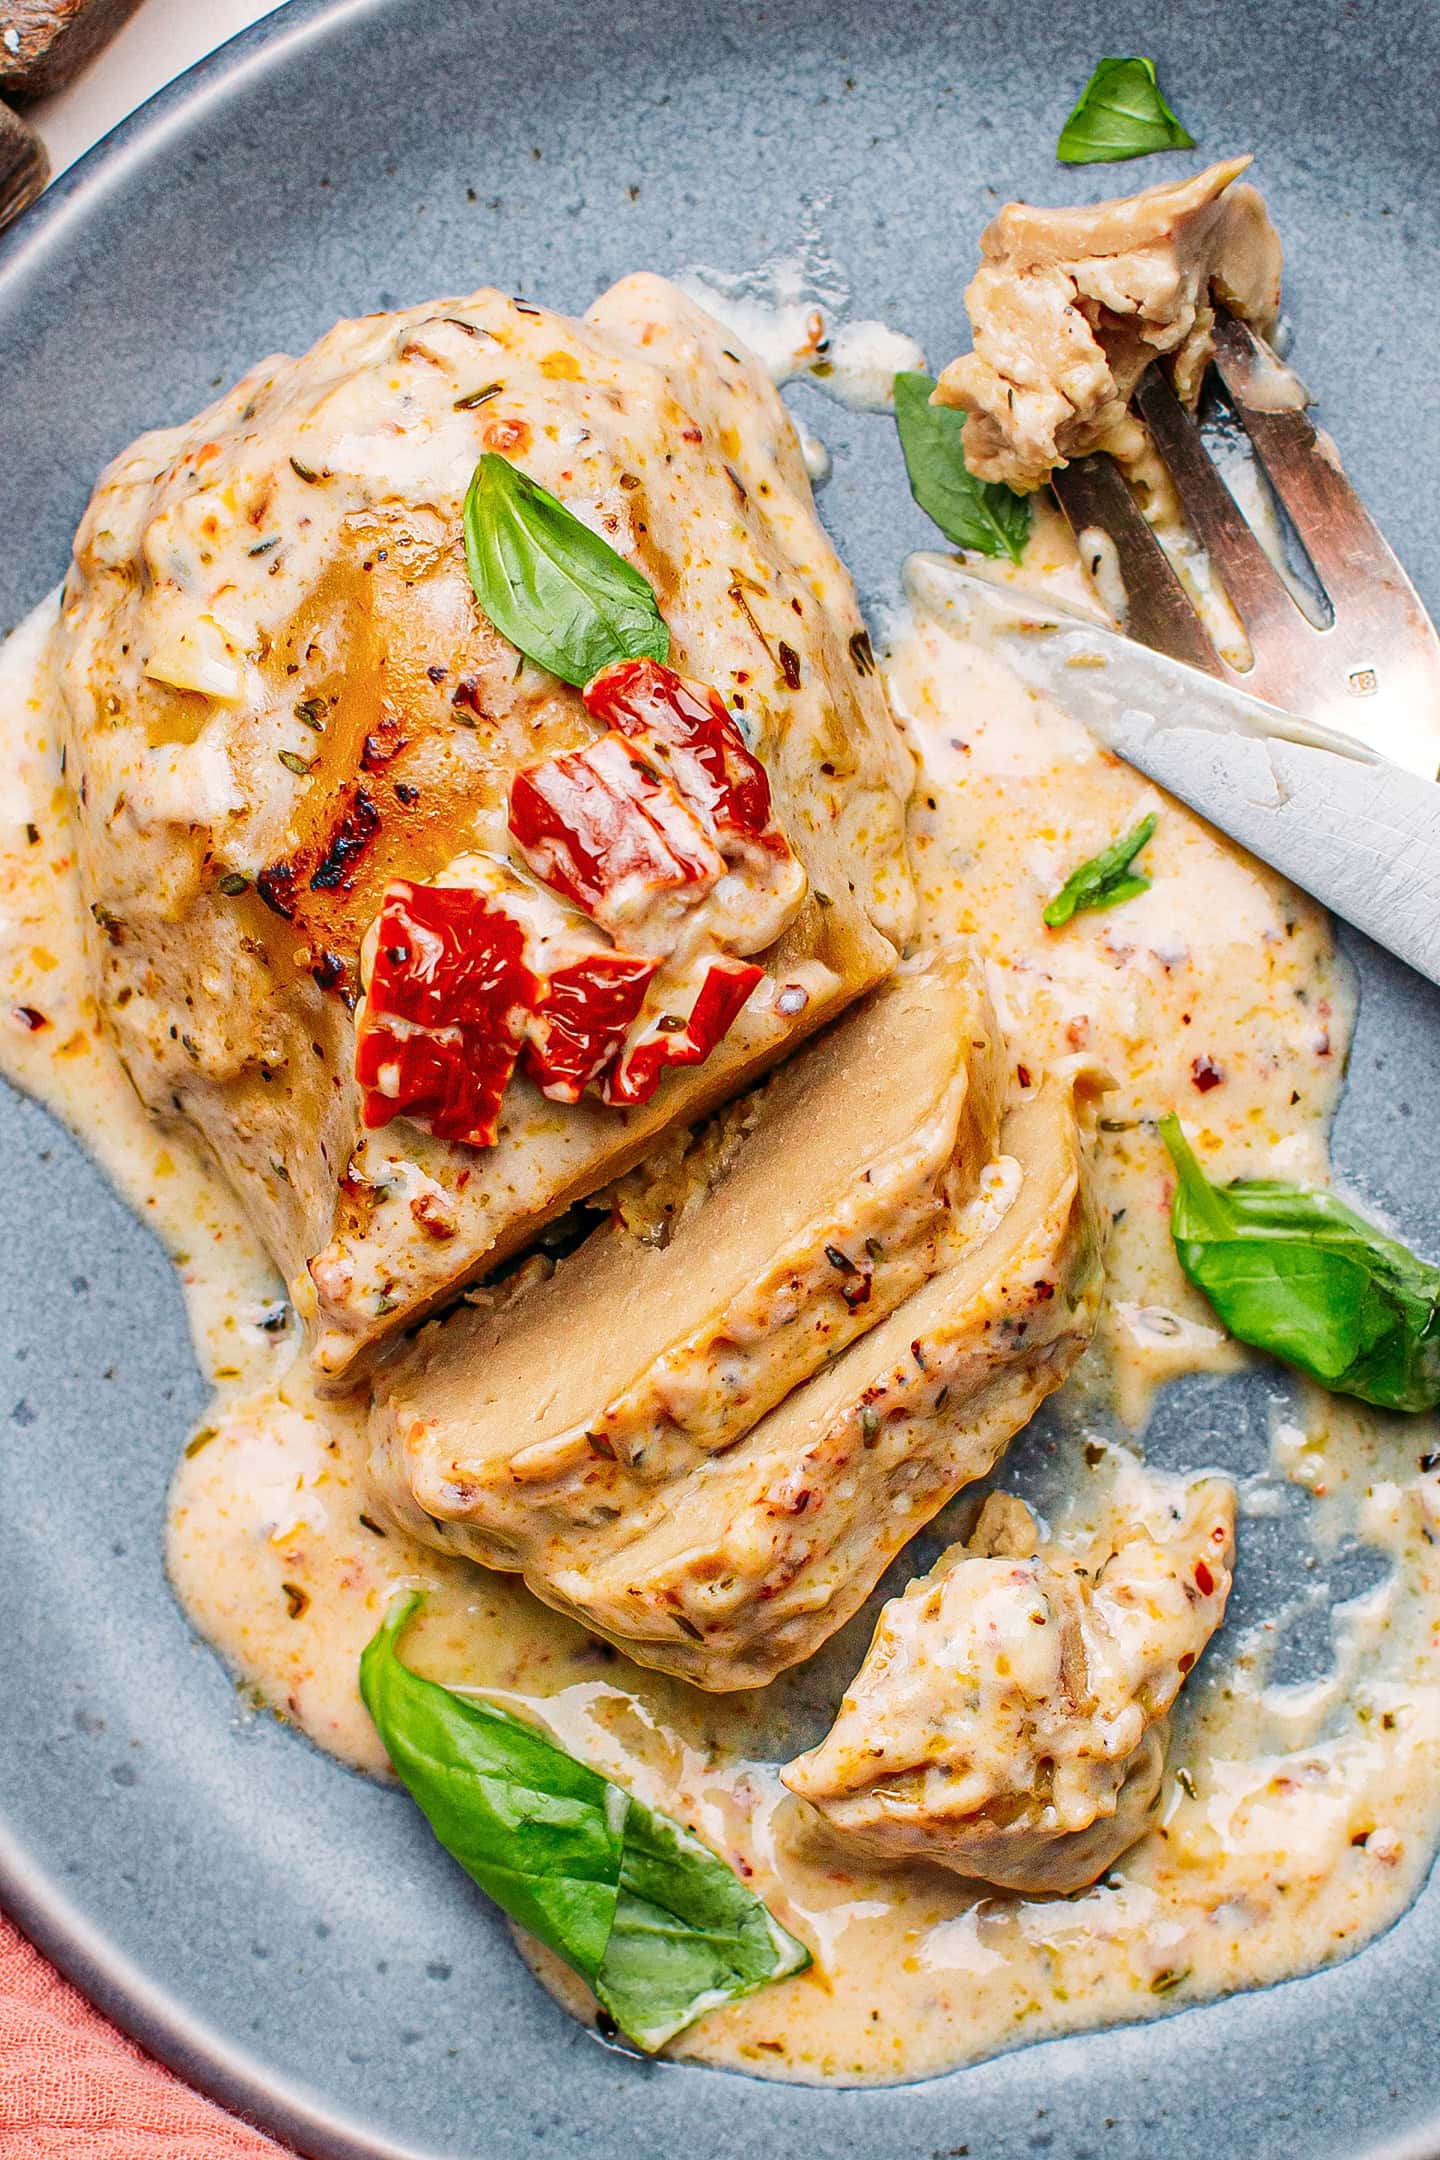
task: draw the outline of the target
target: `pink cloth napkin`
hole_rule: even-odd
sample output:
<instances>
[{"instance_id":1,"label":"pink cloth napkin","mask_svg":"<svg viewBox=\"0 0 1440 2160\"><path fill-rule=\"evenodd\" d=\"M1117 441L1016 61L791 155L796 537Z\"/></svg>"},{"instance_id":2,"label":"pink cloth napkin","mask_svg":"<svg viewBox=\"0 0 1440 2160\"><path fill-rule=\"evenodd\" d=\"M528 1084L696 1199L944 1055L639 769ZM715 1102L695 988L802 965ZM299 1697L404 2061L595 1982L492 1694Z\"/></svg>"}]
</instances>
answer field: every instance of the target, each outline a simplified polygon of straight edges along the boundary
<instances>
[{"instance_id":1,"label":"pink cloth napkin","mask_svg":"<svg viewBox=\"0 0 1440 2160\"><path fill-rule=\"evenodd\" d=\"M191 2090L112 2026L0 1914L0 2155L5 2160L287 2160L282 2148Z\"/></svg>"}]
</instances>

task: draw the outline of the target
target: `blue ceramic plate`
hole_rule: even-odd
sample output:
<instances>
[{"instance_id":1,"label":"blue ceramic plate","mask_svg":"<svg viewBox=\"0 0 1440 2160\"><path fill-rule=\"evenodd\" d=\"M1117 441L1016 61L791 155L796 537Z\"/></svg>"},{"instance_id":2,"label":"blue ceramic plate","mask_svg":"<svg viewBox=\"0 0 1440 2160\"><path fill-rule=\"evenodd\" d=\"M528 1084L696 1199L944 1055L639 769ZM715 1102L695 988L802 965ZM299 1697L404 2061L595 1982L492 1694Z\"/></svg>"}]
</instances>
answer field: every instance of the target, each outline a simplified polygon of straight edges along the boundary
<instances>
[{"instance_id":1,"label":"blue ceramic plate","mask_svg":"<svg viewBox=\"0 0 1440 2160\"><path fill-rule=\"evenodd\" d=\"M172 88L68 175L0 247L0 377L4 486L0 624L14 621L63 571L71 532L98 468L142 427L187 416L261 352L301 349L334 318L493 282L574 311L629 268L744 267L793 247L807 217L850 278L855 312L910 327L938 358L955 349L978 226L1003 194L1062 200L1077 182L1051 161L1057 126L1097 56L1145 50L1209 155L1252 146L1288 250L1296 352L1364 491L1434 606L1440 599L1432 370L1440 341L1440 11L1428 0L1150 2L1139 14L1057 0L764 0L297 0ZM242 1719L229 1677L188 1631L161 1573L163 1497L180 1438L202 1399L169 1266L78 1148L31 1105L0 1099L4 1656L0 1741L3 1890L23 1925L124 2025L196 2082L311 2154L569 2160L738 2160L790 2150L805 2159L1172 2160L1183 2153L1280 2160L1440 2151L1433 1976L1440 1954L1440 1895L1433 1884L1399 1926L1346 1965L1138 2028L1049 2043L921 2087L845 2092L788 2087L608 2054L538 1992L495 1920L401 1799L340 1770L269 1720ZM1440 1100L1440 1010L1434 992L1367 950L1362 1022L1336 1143L1343 1172L1433 1249L1440 1198ZM892 594L902 553L934 537L905 494L888 424L824 409L837 472L823 504L868 601ZM1243 1394L1193 1382L1160 1418L1200 1459L1259 1460L1265 1431ZM1173 157L1078 177L1096 195L1186 169Z\"/></svg>"}]
</instances>

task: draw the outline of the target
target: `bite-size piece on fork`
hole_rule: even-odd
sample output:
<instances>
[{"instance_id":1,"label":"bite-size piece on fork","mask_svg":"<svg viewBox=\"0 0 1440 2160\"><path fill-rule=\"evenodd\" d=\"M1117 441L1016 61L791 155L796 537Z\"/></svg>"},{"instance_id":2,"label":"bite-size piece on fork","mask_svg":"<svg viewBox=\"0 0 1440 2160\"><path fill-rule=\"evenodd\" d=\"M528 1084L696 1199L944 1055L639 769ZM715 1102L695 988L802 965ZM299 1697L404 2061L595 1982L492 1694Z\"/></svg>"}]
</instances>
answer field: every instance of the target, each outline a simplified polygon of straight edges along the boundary
<instances>
[{"instance_id":1,"label":"bite-size piece on fork","mask_svg":"<svg viewBox=\"0 0 1440 2160\"><path fill-rule=\"evenodd\" d=\"M1088 1885L1142 1835L1163 1775L1169 1712L1189 1671L1224 1616L1233 1562L1234 1493L1223 1479L1192 1484L1165 1524L1122 1522L1080 1557L1040 1543L1034 1519L1012 1495L991 1495L969 1543L956 1545L882 1611L867 1657L826 1738L781 1773L787 1786L817 1810L838 1839L880 1859L929 1862L1013 1891L1047 1895Z\"/></svg>"},{"instance_id":2,"label":"bite-size piece on fork","mask_svg":"<svg viewBox=\"0 0 1440 2160\"><path fill-rule=\"evenodd\" d=\"M1279 314L1281 244L1257 190L1238 179L1252 161L1242 156L1215 165L1198 175L1097 204L1050 209L1016 201L1005 205L982 234L980 265L965 294L974 350L948 364L939 379L933 402L967 411L963 442L966 464L976 476L1026 491L1042 487L1066 461L1103 449L1123 459L1144 449L1145 434L1127 408L1150 362L1164 358L1182 402L1194 404L1213 348L1216 299L1268 336Z\"/></svg>"},{"instance_id":3,"label":"bite-size piece on fork","mask_svg":"<svg viewBox=\"0 0 1440 2160\"><path fill-rule=\"evenodd\" d=\"M1106 607L1133 638L1313 725L1354 736L1431 783L1439 760L1440 639L1402 565L1346 478L1336 446L1315 424L1304 383L1271 349L1279 318L1282 247L1242 156L1189 178L1097 204L1050 209L1010 202L983 232L980 265L966 292L974 347L942 370L933 402L964 409L963 455L975 475L1029 492L1050 482ZM1147 770L1276 866L1348 913L1346 879L1328 891L1326 843L1268 853L1264 822L1246 814L1252 783L1232 790L1207 771L1188 783L1183 761L1141 761ZM1217 462L1197 418L1210 363L1258 468L1231 492L1242 466L1233 447ZM1363 808L1340 784L1342 827L1404 828L1431 813L1409 792L1394 801L1383 782ZM1387 900L1353 919L1385 941L1385 923L1425 912ZM1425 942L1405 930L1395 949L1430 972ZM1321 803L1294 807L1293 823L1308 836L1328 809ZM1278 503L1309 562L1300 572L1275 512Z\"/></svg>"}]
</instances>

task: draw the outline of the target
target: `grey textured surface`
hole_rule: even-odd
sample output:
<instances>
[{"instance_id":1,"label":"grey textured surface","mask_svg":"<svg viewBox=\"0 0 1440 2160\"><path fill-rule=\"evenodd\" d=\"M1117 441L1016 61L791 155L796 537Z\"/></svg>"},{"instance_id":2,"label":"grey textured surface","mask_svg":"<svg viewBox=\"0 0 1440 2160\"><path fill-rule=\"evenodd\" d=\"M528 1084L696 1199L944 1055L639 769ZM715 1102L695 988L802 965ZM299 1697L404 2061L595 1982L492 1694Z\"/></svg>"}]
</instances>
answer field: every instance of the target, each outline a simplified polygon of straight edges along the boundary
<instances>
[{"instance_id":1,"label":"grey textured surface","mask_svg":"<svg viewBox=\"0 0 1440 2160\"><path fill-rule=\"evenodd\" d=\"M1428 3L1319 10L1300 0L1093 10L1061 0L1007 0L966 8L859 0L583 5L577 0L295 0L87 159L0 248L5 517L0 623L13 621L63 570L68 537L98 466L145 424L182 417L265 348L300 348L335 316L490 280L576 309L626 268L749 265L796 242L804 199L853 288L853 309L913 328L938 360L959 336L961 280L979 222L1000 194L1101 193L1182 169L1176 159L1067 176L1050 162L1057 124L1098 53L1146 50L1207 153L1253 145L1288 245L1296 353L1361 486L1433 607L1440 599L1433 424L1414 358L1440 350L1440 174L1430 90L1440 72L1440 12ZM606 2054L534 1989L494 1918L398 1799L343 1773L268 1721L239 1716L231 1684L173 1607L160 1568L167 1473L200 1395L168 1266L72 1143L32 1106L0 1100L3 1177L0 1562L8 1649L0 1728L6 1895L44 1941L162 2053L321 2155L406 2149L429 2156L741 2160L787 2148L811 2159L1166 2160L1191 2150L1268 2160L1435 2150L1437 1890L1359 1958L1308 1979L1138 2027L1029 2049L941 2082L884 2092L815 2092ZM1338 1150L1349 1179L1431 1252L1440 1247L1440 1004L1395 962L1356 947L1365 998ZM871 602L893 595L902 552L934 537L906 497L888 425L823 408L837 469L823 504ZM1160 1456L1254 1466L1265 1452L1263 1391L1191 1382L1162 1403L1153 1438ZM1260 1539L1244 1596L1262 1601L1286 1554Z\"/></svg>"}]
</instances>

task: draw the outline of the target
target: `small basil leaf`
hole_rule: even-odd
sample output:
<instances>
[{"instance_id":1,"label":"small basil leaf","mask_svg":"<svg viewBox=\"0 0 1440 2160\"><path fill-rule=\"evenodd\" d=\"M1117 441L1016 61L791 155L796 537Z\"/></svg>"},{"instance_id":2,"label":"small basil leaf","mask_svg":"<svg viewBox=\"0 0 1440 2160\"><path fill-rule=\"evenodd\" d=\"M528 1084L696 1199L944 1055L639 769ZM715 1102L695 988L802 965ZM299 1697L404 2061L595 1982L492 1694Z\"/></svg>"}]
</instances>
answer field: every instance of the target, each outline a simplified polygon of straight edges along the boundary
<instances>
[{"instance_id":1,"label":"small basil leaf","mask_svg":"<svg viewBox=\"0 0 1440 2160\"><path fill-rule=\"evenodd\" d=\"M1330 1192L1267 1180L1239 1180L1220 1188L1209 1183L1173 1114L1160 1120L1160 1132L1178 1174L1171 1215L1172 1236L1184 1274L1206 1295L1232 1335L1299 1368L1327 1388L1393 1410L1422 1411L1440 1406L1440 1270L1418 1258Z\"/></svg>"},{"instance_id":2,"label":"small basil leaf","mask_svg":"<svg viewBox=\"0 0 1440 2160\"><path fill-rule=\"evenodd\" d=\"M398 1640L422 1599L416 1593L396 1604L360 1658L360 1691L395 1769L443 1846L505 1911L580 1974L629 2039L653 2051L708 2010L806 1967L810 1955L705 1845L505 1711L464 1698L411 1672L398 1658Z\"/></svg>"},{"instance_id":3,"label":"small basil leaf","mask_svg":"<svg viewBox=\"0 0 1440 2160\"><path fill-rule=\"evenodd\" d=\"M463 516L466 557L471 584L482 609L497 629L528 658L566 682L583 686L601 667L628 657L667 658L670 639L653 591L645 577L553 496L504 458L487 451L476 466L465 501Z\"/></svg>"},{"instance_id":4,"label":"small basil leaf","mask_svg":"<svg viewBox=\"0 0 1440 2160\"><path fill-rule=\"evenodd\" d=\"M935 381L922 373L900 372L894 378L895 413L912 498L954 545L991 557L1006 555L1019 564L1030 531L1032 514L1028 499L1003 485L975 479L965 464L961 440L966 415L961 409L930 404Z\"/></svg>"},{"instance_id":5,"label":"small basil leaf","mask_svg":"<svg viewBox=\"0 0 1440 2160\"><path fill-rule=\"evenodd\" d=\"M1159 88L1153 61L1139 56L1123 58L1102 58L1063 128L1056 149L1057 161L1073 164L1121 161L1165 150L1194 147L1194 139L1169 106Z\"/></svg>"},{"instance_id":6,"label":"small basil leaf","mask_svg":"<svg viewBox=\"0 0 1440 2160\"><path fill-rule=\"evenodd\" d=\"M1047 927L1055 929L1067 924L1077 912L1107 909L1148 890L1152 880L1142 872L1131 872L1130 865L1152 836L1158 820L1153 812L1112 845L1076 868L1047 905L1042 918Z\"/></svg>"}]
</instances>

